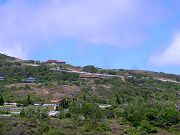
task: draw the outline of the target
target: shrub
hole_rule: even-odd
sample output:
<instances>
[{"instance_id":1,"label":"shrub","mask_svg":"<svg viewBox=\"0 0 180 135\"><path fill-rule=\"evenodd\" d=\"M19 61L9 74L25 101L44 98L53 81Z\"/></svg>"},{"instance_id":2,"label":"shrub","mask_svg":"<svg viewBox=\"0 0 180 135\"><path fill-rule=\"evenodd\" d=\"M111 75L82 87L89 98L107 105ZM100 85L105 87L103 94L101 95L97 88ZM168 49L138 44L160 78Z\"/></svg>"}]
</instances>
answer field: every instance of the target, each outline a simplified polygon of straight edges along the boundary
<instances>
[{"instance_id":1,"label":"shrub","mask_svg":"<svg viewBox=\"0 0 180 135\"><path fill-rule=\"evenodd\" d=\"M157 128L153 126L150 122L146 120L142 120L140 123L140 127L139 125L140 129L144 130L148 133L153 133L157 132Z\"/></svg>"},{"instance_id":2,"label":"shrub","mask_svg":"<svg viewBox=\"0 0 180 135\"><path fill-rule=\"evenodd\" d=\"M96 68L92 65L87 65L89 66L84 66L82 70L86 72L95 73L97 72L97 68Z\"/></svg>"},{"instance_id":3,"label":"shrub","mask_svg":"<svg viewBox=\"0 0 180 135\"><path fill-rule=\"evenodd\" d=\"M27 107L21 111L20 115L23 117L25 117L31 119L43 119L48 118L48 112L46 111L49 111L45 108L39 107L38 107L31 106Z\"/></svg>"},{"instance_id":4,"label":"shrub","mask_svg":"<svg viewBox=\"0 0 180 135\"><path fill-rule=\"evenodd\" d=\"M71 117L71 113L65 113L65 117L68 118L70 118Z\"/></svg>"},{"instance_id":5,"label":"shrub","mask_svg":"<svg viewBox=\"0 0 180 135\"><path fill-rule=\"evenodd\" d=\"M167 107L158 114L158 123L157 123L161 128L161 126L163 127L170 126L174 124L177 124L180 120L179 116L179 112L172 106L168 107Z\"/></svg>"},{"instance_id":6,"label":"shrub","mask_svg":"<svg viewBox=\"0 0 180 135\"><path fill-rule=\"evenodd\" d=\"M24 88L26 90L31 90L31 87L30 86L26 84Z\"/></svg>"}]
</instances>

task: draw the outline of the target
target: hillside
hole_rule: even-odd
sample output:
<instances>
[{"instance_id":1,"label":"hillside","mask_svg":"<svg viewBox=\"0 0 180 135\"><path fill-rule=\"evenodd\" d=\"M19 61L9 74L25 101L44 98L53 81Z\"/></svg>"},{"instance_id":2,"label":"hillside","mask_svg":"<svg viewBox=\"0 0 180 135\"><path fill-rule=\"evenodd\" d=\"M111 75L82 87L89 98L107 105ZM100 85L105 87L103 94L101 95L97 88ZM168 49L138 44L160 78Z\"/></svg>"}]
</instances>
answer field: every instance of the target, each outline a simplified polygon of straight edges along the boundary
<instances>
[{"instance_id":1,"label":"hillside","mask_svg":"<svg viewBox=\"0 0 180 135\"><path fill-rule=\"evenodd\" d=\"M155 72L151 71L137 70L129 70L129 73L132 73L138 75L147 76L157 78L168 79L176 81L178 79L176 78L180 76L178 75L173 74L169 74L162 72Z\"/></svg>"},{"instance_id":2,"label":"hillside","mask_svg":"<svg viewBox=\"0 0 180 135\"><path fill-rule=\"evenodd\" d=\"M0 116L0 134L42 134L46 135L53 134L116 134L167 134L172 135L180 133L179 113L180 95L180 85L176 75L161 73L147 71L127 70L112 70L95 68L95 67L91 65L82 67L78 67L67 64L47 63L32 60L26 61L21 60L17 62L17 59L8 56L2 55L2 60L7 63L0 66L0 76L2 79L0 82L0 103L2 104L2 97L4 102L17 103L16 110L20 109L20 114L12 114L11 107L5 105L0 105L0 115L9 117L5 118ZM49 107L44 107L43 105L53 104L51 100L56 100L67 101L54 109L59 113L56 115L48 115L53 109ZM159 80L163 78L169 81ZM32 82L26 80L30 78Z\"/></svg>"},{"instance_id":3,"label":"hillside","mask_svg":"<svg viewBox=\"0 0 180 135\"><path fill-rule=\"evenodd\" d=\"M14 57L13 57L3 54L0 53L0 60L4 61L15 60L17 59Z\"/></svg>"}]
</instances>

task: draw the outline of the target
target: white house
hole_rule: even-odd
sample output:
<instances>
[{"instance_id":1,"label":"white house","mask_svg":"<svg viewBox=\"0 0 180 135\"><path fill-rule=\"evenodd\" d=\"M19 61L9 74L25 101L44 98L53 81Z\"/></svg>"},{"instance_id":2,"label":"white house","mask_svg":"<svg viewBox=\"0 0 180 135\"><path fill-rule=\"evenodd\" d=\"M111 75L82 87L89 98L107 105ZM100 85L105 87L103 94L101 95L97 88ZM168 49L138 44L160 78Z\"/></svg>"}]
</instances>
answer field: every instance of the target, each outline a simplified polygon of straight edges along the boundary
<instances>
[{"instance_id":1,"label":"white house","mask_svg":"<svg viewBox=\"0 0 180 135\"><path fill-rule=\"evenodd\" d=\"M4 77L0 76L0 81L3 81L4 79Z\"/></svg>"},{"instance_id":2,"label":"white house","mask_svg":"<svg viewBox=\"0 0 180 135\"><path fill-rule=\"evenodd\" d=\"M54 116L58 114L60 112L58 111L51 111L47 114L50 116Z\"/></svg>"}]
</instances>

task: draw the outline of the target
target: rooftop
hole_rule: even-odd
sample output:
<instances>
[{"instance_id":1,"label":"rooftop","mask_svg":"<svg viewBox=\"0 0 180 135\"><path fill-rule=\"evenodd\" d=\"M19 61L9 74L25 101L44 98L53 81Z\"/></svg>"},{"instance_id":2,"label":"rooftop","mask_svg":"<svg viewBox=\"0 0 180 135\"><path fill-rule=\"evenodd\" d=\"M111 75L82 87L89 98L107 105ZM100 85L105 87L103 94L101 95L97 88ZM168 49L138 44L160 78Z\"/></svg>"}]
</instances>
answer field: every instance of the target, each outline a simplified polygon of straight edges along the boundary
<instances>
[{"instance_id":1,"label":"rooftop","mask_svg":"<svg viewBox=\"0 0 180 135\"><path fill-rule=\"evenodd\" d=\"M51 103L57 103L61 101L62 100L51 100Z\"/></svg>"},{"instance_id":2,"label":"rooftop","mask_svg":"<svg viewBox=\"0 0 180 135\"><path fill-rule=\"evenodd\" d=\"M80 78L98 78L102 77L102 76L94 74L80 74Z\"/></svg>"},{"instance_id":3,"label":"rooftop","mask_svg":"<svg viewBox=\"0 0 180 135\"><path fill-rule=\"evenodd\" d=\"M49 60L44 63L65 63L65 61L55 60Z\"/></svg>"}]
</instances>

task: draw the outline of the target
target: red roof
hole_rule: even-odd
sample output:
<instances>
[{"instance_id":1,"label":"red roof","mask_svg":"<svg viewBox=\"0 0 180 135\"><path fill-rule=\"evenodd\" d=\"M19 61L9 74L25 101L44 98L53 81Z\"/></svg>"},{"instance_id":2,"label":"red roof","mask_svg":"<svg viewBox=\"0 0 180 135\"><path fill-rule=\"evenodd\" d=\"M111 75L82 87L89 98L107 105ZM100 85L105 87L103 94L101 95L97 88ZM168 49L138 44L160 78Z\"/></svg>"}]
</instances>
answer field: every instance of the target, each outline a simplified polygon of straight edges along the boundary
<instances>
[{"instance_id":1,"label":"red roof","mask_svg":"<svg viewBox=\"0 0 180 135\"><path fill-rule=\"evenodd\" d=\"M61 101L62 100L51 100L51 103L57 103Z\"/></svg>"},{"instance_id":2,"label":"red roof","mask_svg":"<svg viewBox=\"0 0 180 135\"><path fill-rule=\"evenodd\" d=\"M65 61L52 60L48 60L48 61L44 63L65 63Z\"/></svg>"}]
</instances>

